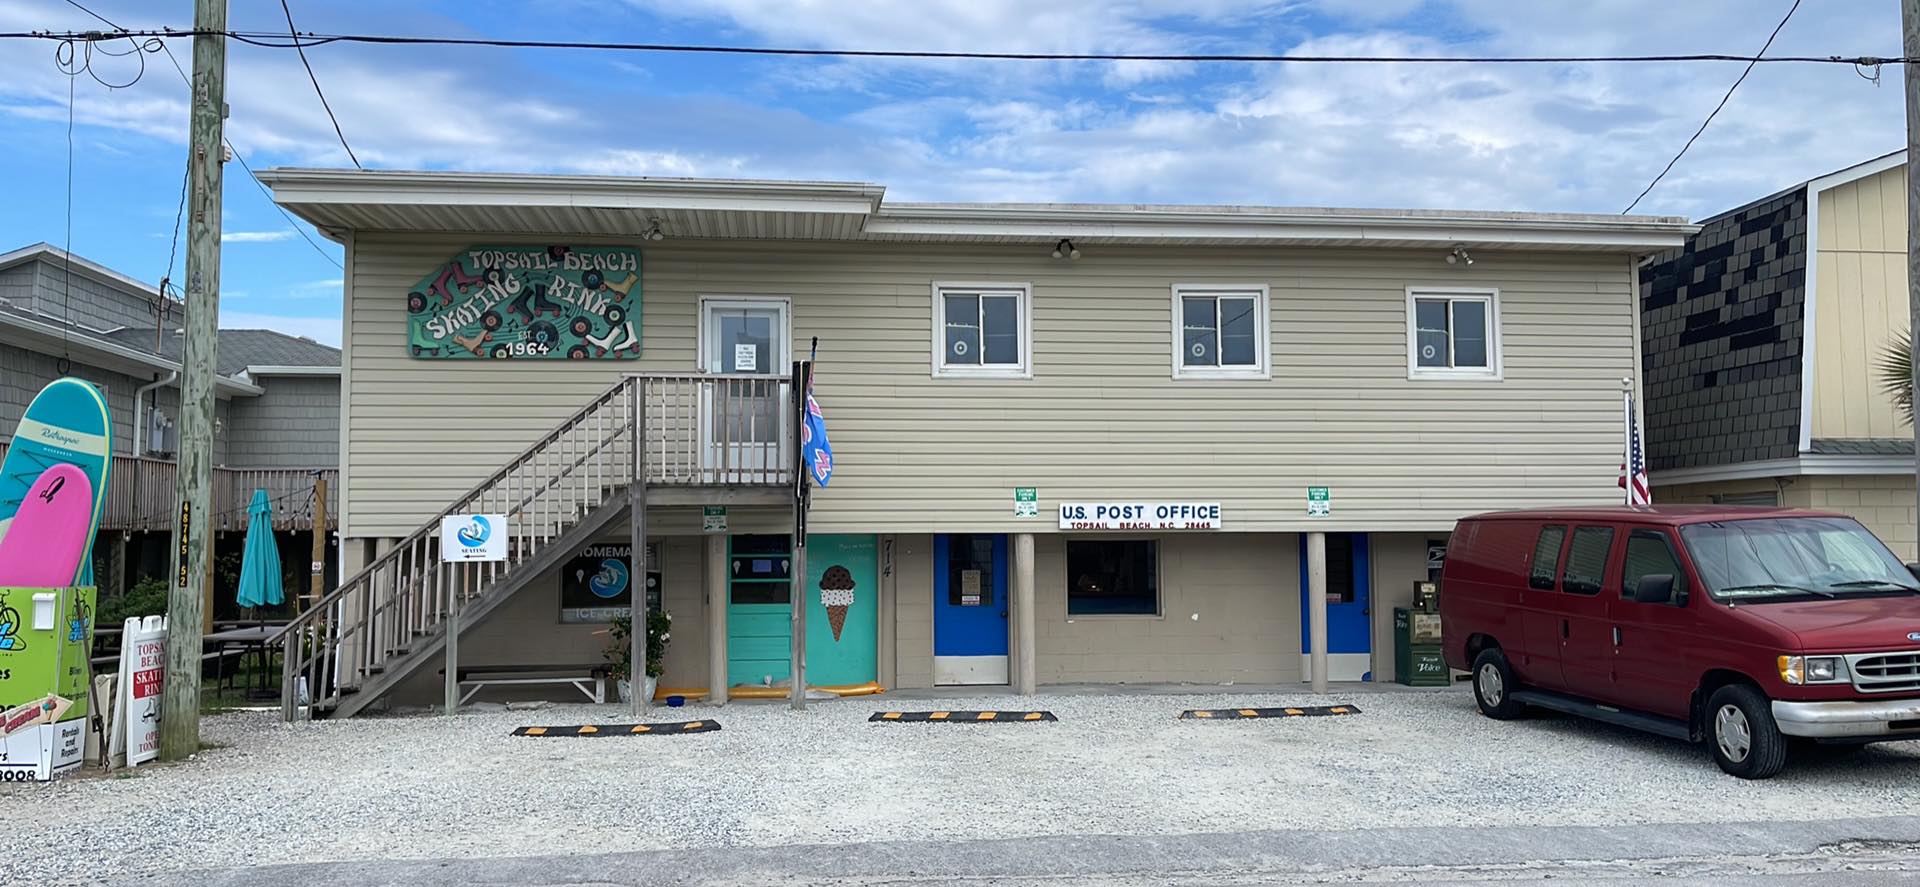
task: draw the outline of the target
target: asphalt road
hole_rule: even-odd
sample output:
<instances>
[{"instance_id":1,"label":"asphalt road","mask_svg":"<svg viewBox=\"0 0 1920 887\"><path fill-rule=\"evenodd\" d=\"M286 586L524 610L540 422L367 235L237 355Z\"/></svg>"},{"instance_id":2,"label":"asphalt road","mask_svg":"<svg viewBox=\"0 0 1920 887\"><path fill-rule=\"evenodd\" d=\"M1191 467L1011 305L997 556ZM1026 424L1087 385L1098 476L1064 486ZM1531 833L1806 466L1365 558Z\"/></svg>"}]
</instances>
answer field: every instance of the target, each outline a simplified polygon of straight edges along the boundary
<instances>
[{"instance_id":1,"label":"asphalt road","mask_svg":"<svg viewBox=\"0 0 1920 887\"><path fill-rule=\"evenodd\" d=\"M540 856L302 864L178 872L124 883L213 887L266 884L294 887L405 885L804 885L1061 885L1186 885L1416 883L1425 885L1510 884L1549 881L1557 885L1892 885L1920 884L1920 816L1795 823L1778 822L1607 826L1381 828L1353 831L1272 831L1164 836L1081 836L969 841L921 841Z\"/></svg>"}]
</instances>

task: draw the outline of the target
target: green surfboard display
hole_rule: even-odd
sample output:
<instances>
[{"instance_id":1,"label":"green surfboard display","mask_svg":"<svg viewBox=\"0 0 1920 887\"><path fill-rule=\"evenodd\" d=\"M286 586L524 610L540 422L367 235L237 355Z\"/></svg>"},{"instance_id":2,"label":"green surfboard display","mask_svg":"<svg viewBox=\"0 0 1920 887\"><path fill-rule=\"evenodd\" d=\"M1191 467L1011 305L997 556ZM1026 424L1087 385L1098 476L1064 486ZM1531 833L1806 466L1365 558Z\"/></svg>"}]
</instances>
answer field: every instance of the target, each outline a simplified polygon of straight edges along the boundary
<instances>
[{"instance_id":1,"label":"green surfboard display","mask_svg":"<svg viewBox=\"0 0 1920 887\"><path fill-rule=\"evenodd\" d=\"M83 471L93 486L95 500L86 549L74 585L93 586L91 549L107 494L113 442L111 414L104 396L90 383L69 377L50 382L29 404L0 465L0 538L4 538L29 488L45 469L57 463L70 463Z\"/></svg>"}]
</instances>

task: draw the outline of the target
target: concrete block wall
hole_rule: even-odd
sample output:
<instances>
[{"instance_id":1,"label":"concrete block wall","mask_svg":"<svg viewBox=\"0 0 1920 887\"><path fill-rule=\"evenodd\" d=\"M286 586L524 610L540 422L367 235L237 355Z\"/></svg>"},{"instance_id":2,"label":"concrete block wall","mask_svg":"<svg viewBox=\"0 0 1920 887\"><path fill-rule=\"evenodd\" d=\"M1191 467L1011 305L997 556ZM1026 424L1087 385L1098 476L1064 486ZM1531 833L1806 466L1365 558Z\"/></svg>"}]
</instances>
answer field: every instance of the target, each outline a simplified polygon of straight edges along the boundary
<instances>
[{"instance_id":1,"label":"concrete block wall","mask_svg":"<svg viewBox=\"0 0 1920 887\"><path fill-rule=\"evenodd\" d=\"M1849 514L1882 539L1894 553L1905 561L1920 559L1916 551L1915 482L1912 476L1847 475L1809 477L1798 479L1806 488L1809 507L1826 509Z\"/></svg>"}]
</instances>

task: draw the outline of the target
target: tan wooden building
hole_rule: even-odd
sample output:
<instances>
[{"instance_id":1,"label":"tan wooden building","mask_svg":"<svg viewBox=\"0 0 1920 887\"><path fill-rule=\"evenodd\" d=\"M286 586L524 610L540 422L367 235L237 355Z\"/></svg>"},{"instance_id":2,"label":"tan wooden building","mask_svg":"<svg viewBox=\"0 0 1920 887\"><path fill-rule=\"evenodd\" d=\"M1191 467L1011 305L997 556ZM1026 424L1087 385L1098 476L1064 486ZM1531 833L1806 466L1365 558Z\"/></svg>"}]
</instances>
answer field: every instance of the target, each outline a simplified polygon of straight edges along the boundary
<instances>
[{"instance_id":1,"label":"tan wooden building","mask_svg":"<svg viewBox=\"0 0 1920 887\"><path fill-rule=\"evenodd\" d=\"M353 712L382 694L434 698L448 598L465 597L461 662L534 665L597 661L606 641L587 593L614 592L629 526L624 492L643 439L649 576L674 620L662 685L711 691L785 681L785 601L807 595L809 683L895 687L1078 682L1291 682L1305 678L1302 554L1309 534L1326 534L1330 678L1392 678L1391 613L1429 573L1457 517L1500 507L1618 501L1622 380L1638 378L1637 262L1681 243L1694 227L1677 218L1245 207L892 203L872 184L276 169L263 176L280 203L346 246L341 516L348 581L336 599L352 615L314 636L340 666L330 678L304 659L321 711ZM816 386L835 457L831 485L814 490L807 576L789 576L793 439L786 373L817 338ZM458 581L436 563L442 512L507 514L510 561Z\"/></svg>"}]
</instances>

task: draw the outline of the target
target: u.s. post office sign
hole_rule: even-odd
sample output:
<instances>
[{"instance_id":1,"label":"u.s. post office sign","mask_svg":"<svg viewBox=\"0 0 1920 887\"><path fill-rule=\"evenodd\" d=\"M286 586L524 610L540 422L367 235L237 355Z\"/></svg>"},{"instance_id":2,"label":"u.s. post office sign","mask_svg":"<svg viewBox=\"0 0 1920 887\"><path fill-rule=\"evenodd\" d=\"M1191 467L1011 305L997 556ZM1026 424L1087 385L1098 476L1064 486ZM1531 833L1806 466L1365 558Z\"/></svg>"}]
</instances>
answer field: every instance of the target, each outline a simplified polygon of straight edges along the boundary
<instances>
[{"instance_id":1,"label":"u.s. post office sign","mask_svg":"<svg viewBox=\"0 0 1920 887\"><path fill-rule=\"evenodd\" d=\"M612 247L524 246L470 246L423 278L407 293L410 356L426 359L631 359L641 355L642 329L641 252L636 248Z\"/></svg>"},{"instance_id":2,"label":"u.s. post office sign","mask_svg":"<svg viewBox=\"0 0 1920 887\"><path fill-rule=\"evenodd\" d=\"M1137 502L1103 502L1099 503L1061 503L1059 511L1059 528L1065 530L1214 530L1222 528L1222 509L1220 503L1172 502L1147 503Z\"/></svg>"}]
</instances>

